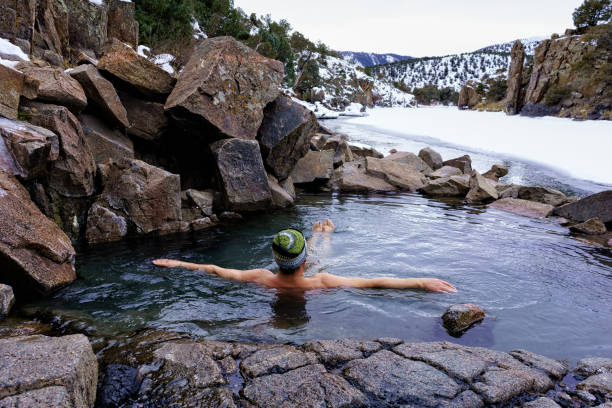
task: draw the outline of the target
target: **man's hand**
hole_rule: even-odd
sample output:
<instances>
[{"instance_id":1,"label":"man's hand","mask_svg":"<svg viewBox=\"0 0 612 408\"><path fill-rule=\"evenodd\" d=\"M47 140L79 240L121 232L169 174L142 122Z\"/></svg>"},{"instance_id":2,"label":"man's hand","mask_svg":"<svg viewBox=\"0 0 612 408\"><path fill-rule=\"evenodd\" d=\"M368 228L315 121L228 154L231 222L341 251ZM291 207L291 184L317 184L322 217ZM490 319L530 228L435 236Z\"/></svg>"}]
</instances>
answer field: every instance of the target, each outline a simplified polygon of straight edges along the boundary
<instances>
[{"instance_id":1,"label":"man's hand","mask_svg":"<svg viewBox=\"0 0 612 408\"><path fill-rule=\"evenodd\" d=\"M160 266L170 268L180 267L181 265L181 261L174 260L170 259L157 259L153 261L152 262L152 263L158 266Z\"/></svg>"},{"instance_id":2,"label":"man's hand","mask_svg":"<svg viewBox=\"0 0 612 408\"><path fill-rule=\"evenodd\" d=\"M457 289L451 284L445 281L439 279L429 278L422 278L422 288L431 291L445 293L456 293Z\"/></svg>"}]
</instances>

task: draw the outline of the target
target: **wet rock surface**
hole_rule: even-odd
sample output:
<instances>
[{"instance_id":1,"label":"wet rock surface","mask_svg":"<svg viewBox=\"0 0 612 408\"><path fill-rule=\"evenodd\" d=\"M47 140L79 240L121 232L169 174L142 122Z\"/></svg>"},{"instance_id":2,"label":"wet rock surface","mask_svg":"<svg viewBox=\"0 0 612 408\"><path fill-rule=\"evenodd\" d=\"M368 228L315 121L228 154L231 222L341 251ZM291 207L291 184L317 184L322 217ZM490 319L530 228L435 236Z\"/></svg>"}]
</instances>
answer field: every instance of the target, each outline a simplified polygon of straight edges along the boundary
<instances>
[{"instance_id":1,"label":"wet rock surface","mask_svg":"<svg viewBox=\"0 0 612 408\"><path fill-rule=\"evenodd\" d=\"M470 303L471 304L459 304L449 307L442 316L443 326L452 334L458 334L468 329L471 325L484 319L485 313L482 309L475 305Z\"/></svg>"},{"instance_id":2,"label":"wet rock surface","mask_svg":"<svg viewBox=\"0 0 612 408\"><path fill-rule=\"evenodd\" d=\"M583 223L576 224L570 227L570 231L577 233L589 235L598 235L605 234L607 231L606 225L598 218L593 218L588 220Z\"/></svg>"},{"instance_id":3,"label":"wet rock surface","mask_svg":"<svg viewBox=\"0 0 612 408\"><path fill-rule=\"evenodd\" d=\"M452 176L435 179L430 181L418 190L419 191L427 195L433 196L454 197L463 197L470 191L470 177L467 175L462 175L460 176Z\"/></svg>"},{"instance_id":4,"label":"wet rock surface","mask_svg":"<svg viewBox=\"0 0 612 408\"><path fill-rule=\"evenodd\" d=\"M91 407L96 399L96 384L98 372L98 364L89 341L85 336L79 334L62 337L31 336L0 339L0 406L33 406Z\"/></svg>"},{"instance_id":5,"label":"wet rock surface","mask_svg":"<svg viewBox=\"0 0 612 408\"><path fill-rule=\"evenodd\" d=\"M372 341L358 341L345 339L327 340L314 340L297 347L284 345L194 340L179 334L154 331L145 331L113 344L100 355L104 364L122 364L137 369L142 382L138 391L119 406L159 407L164 406L189 407L392 407L400 406L441 407L534 406L552 401L565 407L596 406L610 400L607 394L610 359L585 359L581 364L583 371L570 372L565 363L523 350L515 350L508 353L477 347L468 347L448 342L405 343L399 339L379 339ZM592 395L592 400L586 404L579 395ZM574 386L568 378L568 374L575 377Z\"/></svg>"},{"instance_id":6,"label":"wet rock surface","mask_svg":"<svg viewBox=\"0 0 612 408\"><path fill-rule=\"evenodd\" d=\"M584 222L592 218L598 217L600 219L605 223L612 222L612 190L607 190L584 198L573 203L567 204L555 209L555 214L578 222Z\"/></svg>"},{"instance_id":7,"label":"wet rock surface","mask_svg":"<svg viewBox=\"0 0 612 408\"><path fill-rule=\"evenodd\" d=\"M511 198L503 198L488 205L490 208L494 208L499 210L533 218L545 218L552 214L554 209L552 205L535 202L521 199Z\"/></svg>"}]
</instances>

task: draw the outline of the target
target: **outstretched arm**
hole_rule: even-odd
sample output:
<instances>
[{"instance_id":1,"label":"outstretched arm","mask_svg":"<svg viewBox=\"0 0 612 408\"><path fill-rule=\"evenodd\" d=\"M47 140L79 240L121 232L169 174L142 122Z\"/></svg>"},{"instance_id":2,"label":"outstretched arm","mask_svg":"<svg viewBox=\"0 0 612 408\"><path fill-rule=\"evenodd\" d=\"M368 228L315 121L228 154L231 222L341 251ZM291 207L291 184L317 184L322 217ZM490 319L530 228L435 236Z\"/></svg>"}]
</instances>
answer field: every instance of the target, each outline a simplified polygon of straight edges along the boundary
<instances>
[{"instance_id":1,"label":"outstretched arm","mask_svg":"<svg viewBox=\"0 0 612 408\"><path fill-rule=\"evenodd\" d=\"M442 280L430 278L407 278L403 279L393 278L374 278L370 279L364 278L353 278L343 277L325 273L320 273L323 285L329 288L344 287L367 288L413 289L423 289L431 291L447 293L450 292L457 292L456 288L451 284Z\"/></svg>"},{"instance_id":2,"label":"outstretched arm","mask_svg":"<svg viewBox=\"0 0 612 408\"><path fill-rule=\"evenodd\" d=\"M272 274L271 272L264 269L240 270L218 267L220 266L209 264L208 265L202 264L198 264L169 259L158 259L153 261L155 265L169 268L182 267L190 270L201 271L228 279L243 281L259 281L260 279Z\"/></svg>"}]
</instances>

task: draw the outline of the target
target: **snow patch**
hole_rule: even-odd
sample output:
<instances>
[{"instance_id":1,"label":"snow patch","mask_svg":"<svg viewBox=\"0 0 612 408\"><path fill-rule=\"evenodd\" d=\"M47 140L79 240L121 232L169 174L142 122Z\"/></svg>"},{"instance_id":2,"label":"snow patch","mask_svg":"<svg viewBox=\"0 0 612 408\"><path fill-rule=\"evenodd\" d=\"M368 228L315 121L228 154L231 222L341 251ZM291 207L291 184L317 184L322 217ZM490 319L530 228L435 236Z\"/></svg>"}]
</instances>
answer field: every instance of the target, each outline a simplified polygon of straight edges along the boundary
<instances>
[{"instance_id":1,"label":"snow patch","mask_svg":"<svg viewBox=\"0 0 612 408\"><path fill-rule=\"evenodd\" d=\"M612 149L612 121L576 121L569 119L552 117L532 118L517 116L508 116L501 112L461 111L454 107L424 107L414 109L376 108L366 117L351 119L352 123L370 126L399 134L431 137L450 143L518 157L559 169L574 177L612 186L612 160L609 160L609 153Z\"/></svg>"},{"instance_id":2,"label":"snow patch","mask_svg":"<svg viewBox=\"0 0 612 408\"><path fill-rule=\"evenodd\" d=\"M24 61L29 61L29 57L17 46L13 44L6 39L0 37L0 54L4 54L6 56L12 56L20 59Z\"/></svg>"},{"instance_id":3,"label":"snow patch","mask_svg":"<svg viewBox=\"0 0 612 408\"><path fill-rule=\"evenodd\" d=\"M201 29L198 22L195 20L193 20L192 24L193 32L194 30L193 37L196 39L205 39L209 37L201 30Z\"/></svg>"},{"instance_id":4,"label":"snow patch","mask_svg":"<svg viewBox=\"0 0 612 408\"><path fill-rule=\"evenodd\" d=\"M104 4L104 0L89 0L89 2L97 6L102 6Z\"/></svg>"}]
</instances>

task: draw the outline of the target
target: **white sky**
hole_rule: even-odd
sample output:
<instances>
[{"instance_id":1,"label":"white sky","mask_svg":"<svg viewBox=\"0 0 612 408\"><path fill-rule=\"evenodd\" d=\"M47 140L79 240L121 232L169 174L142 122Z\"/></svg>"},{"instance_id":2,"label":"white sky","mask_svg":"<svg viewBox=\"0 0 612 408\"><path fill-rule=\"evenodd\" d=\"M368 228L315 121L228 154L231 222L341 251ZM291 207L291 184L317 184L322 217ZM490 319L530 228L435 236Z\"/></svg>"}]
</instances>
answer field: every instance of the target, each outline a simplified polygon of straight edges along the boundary
<instances>
[{"instance_id":1,"label":"white sky","mask_svg":"<svg viewBox=\"0 0 612 408\"><path fill-rule=\"evenodd\" d=\"M555 32L560 33L573 26L571 14L584 0L516 0L512 1L488 0L234 0L235 6L240 7L248 14L254 12L259 15L270 14L274 20L285 19L296 29L315 42L321 40L333 49L382 53L389 52L419 57L451 54L476 50L485 46L535 36L548 36Z\"/></svg>"}]
</instances>

